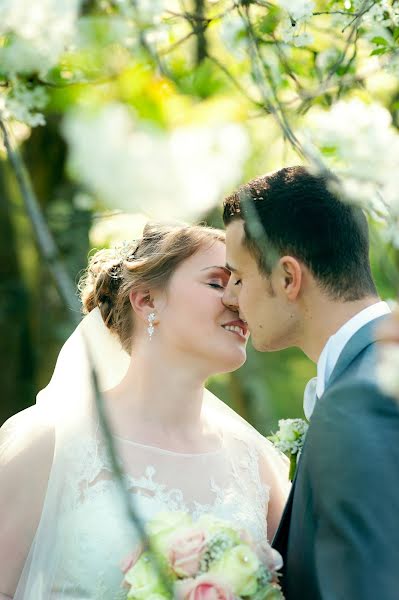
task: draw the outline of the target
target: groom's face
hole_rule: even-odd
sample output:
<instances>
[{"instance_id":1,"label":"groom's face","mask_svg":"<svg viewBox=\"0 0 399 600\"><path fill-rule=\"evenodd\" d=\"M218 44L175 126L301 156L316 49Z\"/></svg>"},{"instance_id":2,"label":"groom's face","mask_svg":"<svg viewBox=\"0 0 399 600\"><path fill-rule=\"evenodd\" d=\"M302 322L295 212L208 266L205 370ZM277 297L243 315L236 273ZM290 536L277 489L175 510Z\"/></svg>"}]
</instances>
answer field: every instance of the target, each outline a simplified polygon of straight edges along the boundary
<instances>
[{"instance_id":1,"label":"groom's face","mask_svg":"<svg viewBox=\"0 0 399 600\"><path fill-rule=\"evenodd\" d=\"M260 270L256 259L246 246L244 242L245 238L244 224L241 219L236 219L227 226L226 233L227 268L232 272L222 300L226 306L238 311L241 318L247 322L251 335L252 344L257 350L264 351L279 350L292 344L292 337L294 322L292 311L287 302L278 279L273 272L269 277Z\"/></svg>"}]
</instances>

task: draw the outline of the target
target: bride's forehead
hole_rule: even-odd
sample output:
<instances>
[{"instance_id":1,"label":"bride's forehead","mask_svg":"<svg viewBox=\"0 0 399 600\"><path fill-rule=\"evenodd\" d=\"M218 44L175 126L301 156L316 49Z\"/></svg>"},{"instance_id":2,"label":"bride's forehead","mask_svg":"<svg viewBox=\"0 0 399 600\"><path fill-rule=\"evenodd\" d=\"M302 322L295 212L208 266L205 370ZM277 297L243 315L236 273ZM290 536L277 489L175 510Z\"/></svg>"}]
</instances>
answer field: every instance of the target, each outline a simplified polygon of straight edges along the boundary
<instances>
[{"instance_id":1,"label":"bride's forehead","mask_svg":"<svg viewBox=\"0 0 399 600\"><path fill-rule=\"evenodd\" d=\"M186 267L187 270L195 271L202 271L216 265L225 266L226 260L226 252L225 243L218 241L216 241L209 245L202 247L195 253L183 262L181 267Z\"/></svg>"}]
</instances>

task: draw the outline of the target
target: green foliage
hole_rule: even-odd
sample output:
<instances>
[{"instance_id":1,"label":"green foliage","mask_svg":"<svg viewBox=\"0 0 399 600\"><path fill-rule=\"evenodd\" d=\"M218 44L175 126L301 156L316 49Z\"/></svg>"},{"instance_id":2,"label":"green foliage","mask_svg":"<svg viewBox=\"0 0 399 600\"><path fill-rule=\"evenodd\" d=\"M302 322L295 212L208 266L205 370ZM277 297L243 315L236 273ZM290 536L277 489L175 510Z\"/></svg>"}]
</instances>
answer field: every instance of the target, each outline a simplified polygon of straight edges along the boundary
<instances>
[{"instance_id":1,"label":"green foliage","mask_svg":"<svg viewBox=\"0 0 399 600\"><path fill-rule=\"evenodd\" d=\"M89 190L93 202L84 208L75 199L87 189L72 180L67 168L67 151L59 128L65 115L83 106L92 112L116 102L128 107L134 127L167 132L184 125L215 125L223 121L243 124L250 137L250 152L241 177L245 180L268 170L303 161L303 154L295 141L296 134L316 108L327 108L343 98L357 97L368 103L380 100L389 108L397 127L398 111L397 46L399 27L392 17L373 18L374 2L362 16L354 12L357 4L338 1L316 2L313 15L294 20L277 1L205 2L202 16L195 13L193 4L185 3L185 8L157 14L124 13L119 3L108 1L83 3L77 26L77 38L46 72L10 73L3 62L0 68L0 101L12 110L18 83L26 90L43 89L49 102L42 111L48 123L43 134L16 131L40 202L69 271L74 278L85 267L90 241L90 229L104 219L103 198ZM42 387L49 378L57 351L70 330L68 319L32 241L32 233L17 190L7 174L7 184L1 194L10 210L3 222L8 224L7 235L3 235L2 265L14 264L15 279L5 278L7 289L22 289L15 304L24 316L26 346L34 349L24 395L14 387L3 418L35 400L32 390ZM248 361L237 373L215 377L209 382L210 388L266 435L275 428L279 418L302 417L302 394L306 382L315 372L315 366L296 348L273 354L259 354L250 347ZM381 296L394 298L397 292L397 258L395 250L386 244L383 225L377 225L372 234L372 263ZM0 25L1 54L17 40L17 32L2 32ZM19 347L9 355L23 371L25 358ZM220 210L199 216L220 227ZM325 158L336 158L336 146L325 144L321 149ZM4 307L0 314L3 326L9 325L9 308ZM28 110L34 114L40 107L32 105ZM108 142L98 138L98 149Z\"/></svg>"}]
</instances>

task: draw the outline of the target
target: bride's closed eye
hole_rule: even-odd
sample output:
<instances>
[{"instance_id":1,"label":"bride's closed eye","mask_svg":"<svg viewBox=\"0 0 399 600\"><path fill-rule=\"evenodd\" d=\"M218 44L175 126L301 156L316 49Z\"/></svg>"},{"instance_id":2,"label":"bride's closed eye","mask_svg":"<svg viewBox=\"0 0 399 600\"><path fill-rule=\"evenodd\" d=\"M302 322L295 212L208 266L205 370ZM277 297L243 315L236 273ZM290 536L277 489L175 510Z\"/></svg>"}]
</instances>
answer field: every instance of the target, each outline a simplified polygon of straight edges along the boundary
<instances>
[{"instance_id":1,"label":"bride's closed eye","mask_svg":"<svg viewBox=\"0 0 399 600\"><path fill-rule=\"evenodd\" d=\"M224 291L225 287L225 286L219 283L216 283L212 282L208 284L211 287L217 289L223 289Z\"/></svg>"}]
</instances>

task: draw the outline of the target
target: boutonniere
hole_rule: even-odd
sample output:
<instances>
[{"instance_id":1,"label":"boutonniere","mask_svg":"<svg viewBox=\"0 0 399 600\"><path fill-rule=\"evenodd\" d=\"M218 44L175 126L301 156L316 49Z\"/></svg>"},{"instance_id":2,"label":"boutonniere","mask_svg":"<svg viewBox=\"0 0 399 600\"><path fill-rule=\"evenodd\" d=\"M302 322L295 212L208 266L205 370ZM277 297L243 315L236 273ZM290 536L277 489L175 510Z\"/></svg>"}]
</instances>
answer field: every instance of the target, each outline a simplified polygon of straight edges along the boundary
<instances>
[{"instance_id":1,"label":"boutonniere","mask_svg":"<svg viewBox=\"0 0 399 600\"><path fill-rule=\"evenodd\" d=\"M279 420L279 427L278 431L269 437L269 438L278 450L282 452L289 458L290 462L289 479L293 480L297 464L298 457L302 449L308 427L308 423L302 419L287 419L283 420Z\"/></svg>"}]
</instances>

